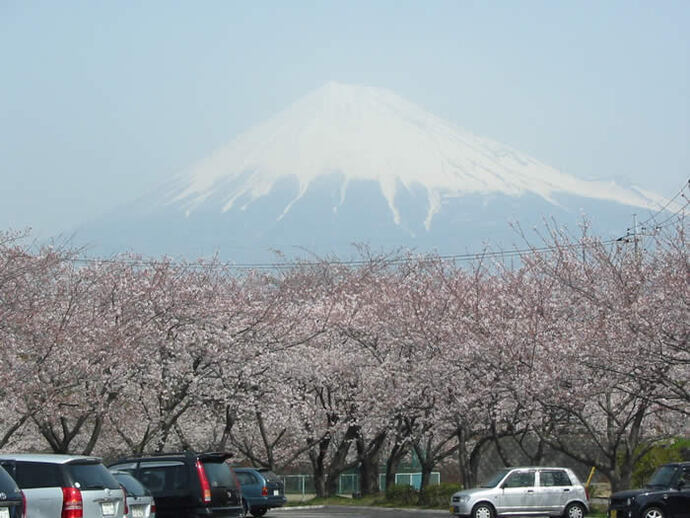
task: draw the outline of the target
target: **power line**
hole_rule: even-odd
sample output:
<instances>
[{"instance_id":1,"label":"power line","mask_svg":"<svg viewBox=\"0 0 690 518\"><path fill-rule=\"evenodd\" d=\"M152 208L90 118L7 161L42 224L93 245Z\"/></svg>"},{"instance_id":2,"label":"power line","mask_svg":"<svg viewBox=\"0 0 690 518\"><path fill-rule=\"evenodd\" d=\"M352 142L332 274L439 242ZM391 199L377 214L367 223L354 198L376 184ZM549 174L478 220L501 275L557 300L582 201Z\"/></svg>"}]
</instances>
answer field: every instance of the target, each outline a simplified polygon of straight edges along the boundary
<instances>
[{"instance_id":1,"label":"power line","mask_svg":"<svg viewBox=\"0 0 690 518\"><path fill-rule=\"evenodd\" d=\"M345 260L299 261L280 263L229 263L197 262L183 263L170 260L137 259L115 258L89 258L79 257L69 260L74 263L93 264L107 263L114 264L126 264L134 266L157 266L168 264L198 269L209 268L219 269L256 270L271 270L290 269L305 266L316 266L323 263L338 266L361 266L370 264L373 260L365 259ZM576 244L526 248L520 249L476 252L459 254L442 255L422 254L385 260L387 265L401 265L417 261L426 257L432 260L438 260L444 262L467 262L488 259L502 259L519 257L529 254L535 254L547 253L565 249L587 249L593 244L581 243ZM597 242L605 247L624 240L619 238Z\"/></svg>"},{"instance_id":2,"label":"power line","mask_svg":"<svg viewBox=\"0 0 690 518\"><path fill-rule=\"evenodd\" d=\"M327 263L331 265L348 267L361 266L372 263L371 259L336 260L330 259L266 263L239 263L208 261L186 262L169 259L129 259L122 257L100 258L76 257L68 260L73 263L92 264L126 264L134 266L157 266L168 264L194 269L202 269L206 268L236 270L283 270L316 265ZM410 252L407 256L384 260L388 265L401 265L417 261L424 257L445 262L467 262L488 259L508 259L535 253L539 254L553 252L560 249L586 249L593 245L584 243L578 243L567 245L536 247L531 247L520 249L474 252L444 255L420 254L413 256ZM597 242L605 246L623 242L630 242L630 238L637 240L637 228L641 228L664 212L679 198L685 198L685 203L682 207L655 226L657 230L669 225L671 220L683 213L690 205L690 200L683 191L690 186L690 178L681 188L657 213L652 215L640 224L634 224L633 233L629 227L626 234L616 239L601 241Z\"/></svg>"},{"instance_id":3,"label":"power line","mask_svg":"<svg viewBox=\"0 0 690 518\"><path fill-rule=\"evenodd\" d=\"M646 225L651 221L655 221L658 216L664 212L679 198L685 198L686 201L684 206L674 213L668 218L664 222L664 223L670 219L677 216L685 210L688 206L688 198L685 194L685 190L690 188L690 179L688 179L681 187L677 193L671 198L667 201L665 205L654 214L653 214L640 224L641 229L645 229ZM657 224L655 227L659 225Z\"/></svg>"}]
</instances>

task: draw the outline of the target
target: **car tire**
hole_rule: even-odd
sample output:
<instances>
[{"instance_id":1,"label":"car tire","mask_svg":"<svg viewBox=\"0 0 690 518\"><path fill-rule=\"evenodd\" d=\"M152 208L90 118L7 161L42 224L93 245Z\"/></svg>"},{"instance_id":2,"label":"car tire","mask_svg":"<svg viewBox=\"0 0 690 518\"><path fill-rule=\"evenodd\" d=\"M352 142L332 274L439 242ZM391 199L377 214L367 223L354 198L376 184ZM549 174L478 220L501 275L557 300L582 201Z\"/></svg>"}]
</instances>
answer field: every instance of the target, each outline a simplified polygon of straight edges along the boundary
<instances>
[{"instance_id":1,"label":"car tire","mask_svg":"<svg viewBox=\"0 0 690 518\"><path fill-rule=\"evenodd\" d=\"M567 506L563 515L564 518L583 518L586 513L586 508L580 503L574 502Z\"/></svg>"},{"instance_id":2,"label":"car tire","mask_svg":"<svg viewBox=\"0 0 690 518\"><path fill-rule=\"evenodd\" d=\"M252 517L259 518L263 516L267 513L268 509L266 508L260 508L251 510Z\"/></svg>"},{"instance_id":3,"label":"car tire","mask_svg":"<svg viewBox=\"0 0 690 518\"><path fill-rule=\"evenodd\" d=\"M646 509L645 509L643 513L641 514L642 518L665 518L665 514L663 510L658 507L650 507Z\"/></svg>"},{"instance_id":4,"label":"car tire","mask_svg":"<svg viewBox=\"0 0 690 518\"><path fill-rule=\"evenodd\" d=\"M495 513L493 508L490 504L486 503L478 503L472 510L472 518L495 518Z\"/></svg>"}]
</instances>

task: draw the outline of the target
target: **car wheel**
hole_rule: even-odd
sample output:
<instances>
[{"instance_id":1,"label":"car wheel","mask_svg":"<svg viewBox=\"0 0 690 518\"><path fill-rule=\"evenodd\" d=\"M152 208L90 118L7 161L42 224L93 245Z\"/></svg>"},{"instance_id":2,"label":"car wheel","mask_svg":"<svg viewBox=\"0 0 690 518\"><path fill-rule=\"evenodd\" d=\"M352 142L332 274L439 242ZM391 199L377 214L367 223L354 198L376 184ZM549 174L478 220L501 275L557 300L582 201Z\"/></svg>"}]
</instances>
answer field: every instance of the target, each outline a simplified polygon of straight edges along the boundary
<instances>
[{"instance_id":1,"label":"car wheel","mask_svg":"<svg viewBox=\"0 0 690 518\"><path fill-rule=\"evenodd\" d=\"M642 515L643 518L665 518L665 514L660 508L656 507L651 507L647 509L646 509Z\"/></svg>"},{"instance_id":2,"label":"car wheel","mask_svg":"<svg viewBox=\"0 0 690 518\"><path fill-rule=\"evenodd\" d=\"M254 518L259 518L265 515L266 514L268 509L266 508L260 508L258 509L253 509L251 512L252 516L256 517Z\"/></svg>"},{"instance_id":3,"label":"car wheel","mask_svg":"<svg viewBox=\"0 0 690 518\"><path fill-rule=\"evenodd\" d=\"M494 518L494 512L493 508L490 504L484 503L480 503L475 506L472 511L472 518Z\"/></svg>"},{"instance_id":4,"label":"car wheel","mask_svg":"<svg viewBox=\"0 0 690 518\"><path fill-rule=\"evenodd\" d=\"M566 518L583 518L586 513L586 509L582 504L578 503L570 503L566 508L563 516Z\"/></svg>"}]
</instances>

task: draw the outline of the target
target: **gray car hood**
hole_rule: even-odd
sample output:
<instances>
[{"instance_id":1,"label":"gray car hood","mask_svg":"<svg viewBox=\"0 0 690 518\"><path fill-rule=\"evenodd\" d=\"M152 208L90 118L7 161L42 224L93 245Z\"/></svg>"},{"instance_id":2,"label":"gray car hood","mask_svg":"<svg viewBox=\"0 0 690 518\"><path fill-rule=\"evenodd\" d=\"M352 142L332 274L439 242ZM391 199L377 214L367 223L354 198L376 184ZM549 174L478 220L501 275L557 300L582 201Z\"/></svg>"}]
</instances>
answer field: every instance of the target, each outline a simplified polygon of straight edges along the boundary
<instances>
[{"instance_id":1,"label":"gray car hood","mask_svg":"<svg viewBox=\"0 0 690 518\"><path fill-rule=\"evenodd\" d=\"M476 495L476 494L485 492L495 490L495 488L491 488L477 487L479 488L474 488L462 490L455 493L454 494L453 496L459 496Z\"/></svg>"}]
</instances>

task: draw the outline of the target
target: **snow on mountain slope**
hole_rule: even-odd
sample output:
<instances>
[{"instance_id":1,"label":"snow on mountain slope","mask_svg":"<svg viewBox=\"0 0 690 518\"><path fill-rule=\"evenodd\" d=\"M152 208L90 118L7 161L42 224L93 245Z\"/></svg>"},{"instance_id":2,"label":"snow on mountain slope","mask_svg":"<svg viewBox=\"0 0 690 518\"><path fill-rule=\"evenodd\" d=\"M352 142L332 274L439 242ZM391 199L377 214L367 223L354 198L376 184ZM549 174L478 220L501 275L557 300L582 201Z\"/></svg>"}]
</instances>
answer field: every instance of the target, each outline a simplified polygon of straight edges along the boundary
<instances>
[{"instance_id":1,"label":"snow on mountain slope","mask_svg":"<svg viewBox=\"0 0 690 518\"><path fill-rule=\"evenodd\" d=\"M431 114L388 90L370 87L347 85L331 82L305 96L272 118L242 134L191 169L189 173L179 179L167 202L183 207L188 215L205 204L219 203L219 210L242 209L268 194L281 179L292 177L298 181L297 195L283 207L279 219L286 215L317 178L334 173L342 177L339 196L340 206L346 200L350 183L359 180L376 181L397 225L402 220L398 201L401 187L409 191L421 187L426 194L427 204L424 225L428 231L444 200L469 195L500 194L515 197L532 193L555 205L555 195L570 195L652 209L659 208L662 200L651 193L624 188L612 182L584 181L550 167L505 145L472 134Z\"/></svg>"}]
</instances>

